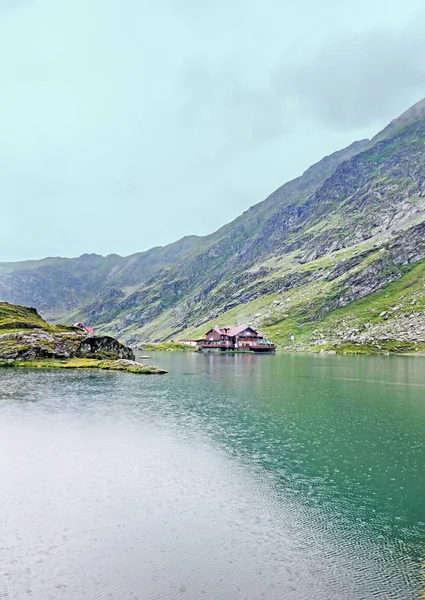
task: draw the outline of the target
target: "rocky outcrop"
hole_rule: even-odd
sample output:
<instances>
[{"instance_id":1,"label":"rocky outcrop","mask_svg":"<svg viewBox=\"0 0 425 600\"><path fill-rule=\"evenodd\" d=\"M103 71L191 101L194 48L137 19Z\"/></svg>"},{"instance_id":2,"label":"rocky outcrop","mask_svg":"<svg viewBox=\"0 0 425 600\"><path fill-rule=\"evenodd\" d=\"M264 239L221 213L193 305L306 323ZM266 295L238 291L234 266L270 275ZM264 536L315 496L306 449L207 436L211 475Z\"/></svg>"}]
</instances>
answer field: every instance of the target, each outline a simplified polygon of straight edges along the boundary
<instances>
[{"instance_id":1,"label":"rocky outcrop","mask_svg":"<svg viewBox=\"0 0 425 600\"><path fill-rule=\"evenodd\" d=\"M395 314L401 308L397 306L390 310L381 312L381 323L354 323L350 320L343 320L331 328L314 330L308 342L298 343L288 349L300 351L318 350L329 351L348 348L349 353L364 348L368 348L377 353L425 352L425 311L412 311L399 315Z\"/></svg>"},{"instance_id":2,"label":"rocky outcrop","mask_svg":"<svg viewBox=\"0 0 425 600\"><path fill-rule=\"evenodd\" d=\"M81 340L75 352L75 357L86 358L102 358L121 359L134 360L134 352L129 347L122 344L115 339L109 336L89 336Z\"/></svg>"},{"instance_id":3,"label":"rocky outcrop","mask_svg":"<svg viewBox=\"0 0 425 600\"><path fill-rule=\"evenodd\" d=\"M354 335L353 340L361 343L372 344L383 342L391 340L404 342L425 343L425 310L418 312L411 312L391 318L391 315L388 315L390 318L374 326L368 327Z\"/></svg>"},{"instance_id":4,"label":"rocky outcrop","mask_svg":"<svg viewBox=\"0 0 425 600\"><path fill-rule=\"evenodd\" d=\"M0 335L0 359L29 360L34 360L42 358L62 359L67 358L121 359L134 360L134 354L131 349L109 336L86 336L77 332L62 332L52 333L35 329L16 331Z\"/></svg>"},{"instance_id":5,"label":"rocky outcrop","mask_svg":"<svg viewBox=\"0 0 425 600\"><path fill-rule=\"evenodd\" d=\"M143 364L133 360L128 360L122 359L115 361L109 361L103 362L98 366L103 370L122 371L139 374L166 374L167 371L158 367Z\"/></svg>"},{"instance_id":6,"label":"rocky outcrop","mask_svg":"<svg viewBox=\"0 0 425 600\"><path fill-rule=\"evenodd\" d=\"M121 359L134 360L134 353L131 349L110 336L87 335L81 328L73 327L52 326L42 319L34 308L16 306L6 303L0 303L0 359L25 361L45 358L56 359L85 358L119 360Z\"/></svg>"}]
</instances>

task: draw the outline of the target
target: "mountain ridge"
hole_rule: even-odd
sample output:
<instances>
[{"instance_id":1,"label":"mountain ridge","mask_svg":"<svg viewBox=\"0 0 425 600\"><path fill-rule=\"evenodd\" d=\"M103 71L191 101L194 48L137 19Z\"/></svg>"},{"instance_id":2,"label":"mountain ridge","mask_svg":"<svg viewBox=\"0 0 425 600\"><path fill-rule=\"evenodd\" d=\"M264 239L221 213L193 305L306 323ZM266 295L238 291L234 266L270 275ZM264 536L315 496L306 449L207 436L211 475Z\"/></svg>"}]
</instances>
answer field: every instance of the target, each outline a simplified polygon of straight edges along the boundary
<instances>
[{"instance_id":1,"label":"mountain ridge","mask_svg":"<svg viewBox=\"0 0 425 600\"><path fill-rule=\"evenodd\" d=\"M14 303L36 305L42 314L48 318L59 319L66 316L72 310L94 299L94 293L107 293L108 289L124 288L128 289L136 285L141 285L158 267L165 266L189 250L197 243L201 249L208 248L227 236L232 234L234 230L243 231L243 237L249 237L260 221L265 219L264 205L270 205L272 210L284 200L287 204L301 191L308 192L314 183L322 180L331 172L333 167L369 141L363 140L325 157L307 169L303 175L281 186L260 203L252 206L230 223L224 225L216 231L206 236L186 236L165 246L160 246L124 257L112 253L105 257L93 253L74 258L52 257L34 261L24 261L12 263L0 263L0 299ZM92 276L100 268L100 279ZM91 282L86 279L90 272ZM57 281L58 274L61 280Z\"/></svg>"},{"instance_id":2,"label":"mountain ridge","mask_svg":"<svg viewBox=\"0 0 425 600\"><path fill-rule=\"evenodd\" d=\"M407 275L406 266L422 261L420 229L425 217L425 99L394 120L371 140L362 140L326 157L308 169L299 177L283 185L261 202L251 207L236 219L208 236L189 236L172 244L127 257L86 255L52 268L52 262L30 269L16 268L7 274L5 263L0 263L0 299L8 294L12 300L28 298L46 314L88 321L102 331L118 335L130 343L168 340L179 335L199 334L202 326L220 318L224 326L243 319L263 328L287 349L315 348L311 327L304 324L327 319L330 313L373 294ZM398 240L409 246L406 231L416 242L400 265L391 245ZM286 302L287 290L305 291L304 301L284 313L279 307ZM315 287L319 312L306 301ZM357 293L345 294L353 281L357 283ZM375 278L366 285L360 279ZM378 268L385 253L386 263ZM334 276L342 268L346 270L342 275ZM332 344L343 343L339 336ZM285 343L293 337L295 341L293 345Z\"/></svg>"}]
</instances>

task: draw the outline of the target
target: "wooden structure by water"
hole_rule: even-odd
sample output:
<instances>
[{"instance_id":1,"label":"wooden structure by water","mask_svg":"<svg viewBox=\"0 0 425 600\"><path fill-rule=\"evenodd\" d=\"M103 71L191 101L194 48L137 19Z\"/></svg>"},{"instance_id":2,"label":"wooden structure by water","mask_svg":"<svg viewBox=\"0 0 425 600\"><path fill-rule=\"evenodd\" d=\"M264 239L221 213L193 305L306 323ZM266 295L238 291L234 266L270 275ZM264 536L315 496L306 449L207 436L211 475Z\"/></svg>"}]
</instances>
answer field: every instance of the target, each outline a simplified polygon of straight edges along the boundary
<instances>
[{"instance_id":1,"label":"wooden structure by water","mask_svg":"<svg viewBox=\"0 0 425 600\"><path fill-rule=\"evenodd\" d=\"M211 352L242 352L265 353L274 353L277 347L271 342L265 339L263 335L258 331L250 326L235 326L225 328L215 327L208 331L203 339L198 340L197 350Z\"/></svg>"}]
</instances>

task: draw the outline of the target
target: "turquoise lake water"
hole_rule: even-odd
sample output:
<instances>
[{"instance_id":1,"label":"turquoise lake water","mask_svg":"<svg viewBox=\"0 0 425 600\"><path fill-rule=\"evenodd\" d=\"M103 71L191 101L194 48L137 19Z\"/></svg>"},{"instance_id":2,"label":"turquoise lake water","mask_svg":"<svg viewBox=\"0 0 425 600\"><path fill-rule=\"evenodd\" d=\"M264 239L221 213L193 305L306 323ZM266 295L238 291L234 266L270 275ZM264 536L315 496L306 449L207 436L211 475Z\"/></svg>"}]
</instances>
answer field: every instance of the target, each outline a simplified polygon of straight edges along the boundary
<instances>
[{"instance_id":1,"label":"turquoise lake water","mask_svg":"<svg viewBox=\"0 0 425 600\"><path fill-rule=\"evenodd\" d=\"M1 483L0 598L48 600L173 600L272 600L405 600L421 598L421 568L425 559L425 357L354 357L315 355L206 355L190 353L157 353L150 361L171 371L163 377L89 371L0 370L0 479Z\"/></svg>"}]
</instances>

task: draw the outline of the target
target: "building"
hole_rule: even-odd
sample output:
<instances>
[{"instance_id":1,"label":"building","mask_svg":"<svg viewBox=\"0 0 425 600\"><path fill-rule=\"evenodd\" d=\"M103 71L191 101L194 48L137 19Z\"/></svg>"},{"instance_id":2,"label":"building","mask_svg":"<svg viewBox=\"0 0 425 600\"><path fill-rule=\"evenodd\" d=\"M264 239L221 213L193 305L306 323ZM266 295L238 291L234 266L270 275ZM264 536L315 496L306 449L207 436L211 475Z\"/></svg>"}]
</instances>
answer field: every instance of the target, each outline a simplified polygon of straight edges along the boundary
<instances>
[{"instance_id":1,"label":"building","mask_svg":"<svg viewBox=\"0 0 425 600\"><path fill-rule=\"evenodd\" d=\"M94 329L90 327L85 326L80 322L78 322L74 324L74 327L78 328L92 335L94 334Z\"/></svg>"},{"instance_id":2,"label":"building","mask_svg":"<svg viewBox=\"0 0 425 600\"><path fill-rule=\"evenodd\" d=\"M275 351L276 346L265 339L261 333L252 327L244 325L224 328L215 327L208 331L203 339L198 341L197 349L201 351L237 351L247 352L270 353Z\"/></svg>"},{"instance_id":3,"label":"building","mask_svg":"<svg viewBox=\"0 0 425 600\"><path fill-rule=\"evenodd\" d=\"M196 340L186 339L181 339L183 340L178 340L179 345L180 344L196 347L198 343Z\"/></svg>"}]
</instances>

